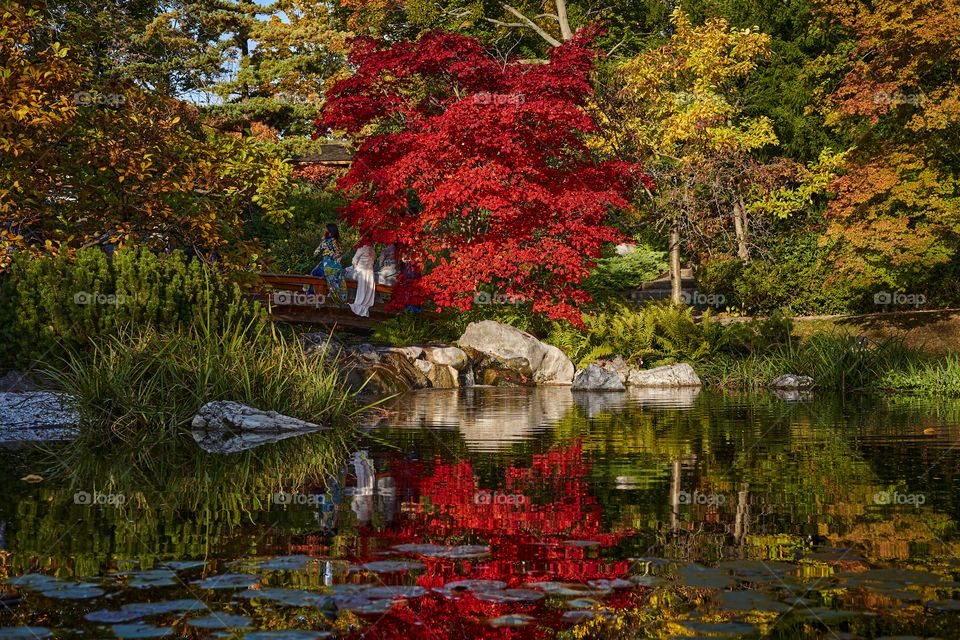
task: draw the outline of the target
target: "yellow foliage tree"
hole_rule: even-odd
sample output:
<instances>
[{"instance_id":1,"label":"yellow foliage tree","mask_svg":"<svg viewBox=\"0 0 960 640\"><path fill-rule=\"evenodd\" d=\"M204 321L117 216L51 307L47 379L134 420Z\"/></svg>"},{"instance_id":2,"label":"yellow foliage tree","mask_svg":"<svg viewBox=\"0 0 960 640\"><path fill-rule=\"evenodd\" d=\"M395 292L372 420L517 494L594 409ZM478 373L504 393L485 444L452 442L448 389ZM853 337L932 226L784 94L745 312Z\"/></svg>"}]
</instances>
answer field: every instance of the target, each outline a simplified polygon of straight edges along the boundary
<instances>
[{"instance_id":1,"label":"yellow foliage tree","mask_svg":"<svg viewBox=\"0 0 960 640\"><path fill-rule=\"evenodd\" d=\"M243 221L255 206L269 219L281 222L291 215L284 199L290 183L290 166L270 156L257 143L203 131L192 105L135 89L131 85L118 82L93 89L86 70L59 44L38 48L28 38L38 18L14 4L0 15L0 264L3 269L13 253L70 254L82 247L103 244L144 246L155 250L188 249L230 266L247 267L258 254L257 242L243 237Z\"/></svg>"},{"instance_id":2,"label":"yellow foliage tree","mask_svg":"<svg viewBox=\"0 0 960 640\"><path fill-rule=\"evenodd\" d=\"M596 143L602 150L627 160L642 162L646 170L659 182L656 194L648 193L650 206L657 221L669 228L675 300L680 301L679 270L681 245L694 246L695 237L707 242L732 225L735 231L737 255L747 261L751 255L747 212L752 193L764 179L764 168L754 159L754 152L777 141L770 118L745 116L744 88L759 61L769 56L769 36L752 29L737 30L718 17L696 27L679 7L672 15L673 37L663 46L626 61L600 79L605 86L596 108L602 112L602 134Z\"/></svg>"}]
</instances>

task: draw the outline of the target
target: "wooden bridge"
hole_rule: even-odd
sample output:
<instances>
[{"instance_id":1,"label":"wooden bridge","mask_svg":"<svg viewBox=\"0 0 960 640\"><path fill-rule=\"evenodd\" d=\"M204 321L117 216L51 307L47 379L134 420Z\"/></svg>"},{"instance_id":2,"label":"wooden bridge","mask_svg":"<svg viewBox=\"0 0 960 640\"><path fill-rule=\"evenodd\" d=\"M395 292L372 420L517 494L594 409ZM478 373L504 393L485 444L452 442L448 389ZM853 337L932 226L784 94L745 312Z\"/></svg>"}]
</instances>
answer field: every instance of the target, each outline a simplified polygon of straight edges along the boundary
<instances>
[{"instance_id":1,"label":"wooden bridge","mask_svg":"<svg viewBox=\"0 0 960 640\"><path fill-rule=\"evenodd\" d=\"M340 299L328 293L326 280L322 277L290 274L260 274L267 290L251 293L250 297L265 304L275 322L321 325L331 330L334 325L346 328L367 328L392 316L387 310L388 302L393 292L392 286L377 284L375 301L369 312L369 317L362 317L355 314L348 305L356 296L357 281L345 279Z\"/></svg>"}]
</instances>

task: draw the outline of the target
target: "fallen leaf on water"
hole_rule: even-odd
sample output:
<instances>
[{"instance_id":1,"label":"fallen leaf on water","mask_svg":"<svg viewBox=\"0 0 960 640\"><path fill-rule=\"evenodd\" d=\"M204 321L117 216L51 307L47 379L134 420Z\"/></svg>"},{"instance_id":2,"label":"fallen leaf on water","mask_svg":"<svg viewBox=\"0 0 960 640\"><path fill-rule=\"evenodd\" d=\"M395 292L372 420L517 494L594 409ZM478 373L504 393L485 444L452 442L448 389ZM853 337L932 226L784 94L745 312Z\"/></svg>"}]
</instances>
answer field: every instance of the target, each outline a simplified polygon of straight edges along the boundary
<instances>
[{"instance_id":1,"label":"fallen leaf on water","mask_svg":"<svg viewBox=\"0 0 960 640\"><path fill-rule=\"evenodd\" d=\"M35 474L29 474L20 479L29 483L38 483L43 481L43 477L39 475Z\"/></svg>"}]
</instances>

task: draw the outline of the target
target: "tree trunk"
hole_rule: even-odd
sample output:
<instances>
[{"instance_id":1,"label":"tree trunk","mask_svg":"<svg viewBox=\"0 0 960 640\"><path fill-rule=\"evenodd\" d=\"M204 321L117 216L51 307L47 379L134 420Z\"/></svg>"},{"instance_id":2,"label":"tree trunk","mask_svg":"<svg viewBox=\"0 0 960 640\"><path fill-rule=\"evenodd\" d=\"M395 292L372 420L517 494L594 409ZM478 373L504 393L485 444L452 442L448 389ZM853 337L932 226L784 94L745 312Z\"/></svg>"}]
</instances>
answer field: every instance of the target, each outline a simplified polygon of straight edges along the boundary
<instances>
[{"instance_id":1,"label":"tree trunk","mask_svg":"<svg viewBox=\"0 0 960 640\"><path fill-rule=\"evenodd\" d=\"M241 58L240 69L245 68L250 56L249 41L247 35L246 30L242 30L238 35L241 54ZM248 118L244 118L242 122L241 135L242 139L252 135L252 123ZM240 88L241 96L243 101L249 100L250 92L247 82L243 81Z\"/></svg>"},{"instance_id":2,"label":"tree trunk","mask_svg":"<svg viewBox=\"0 0 960 640\"><path fill-rule=\"evenodd\" d=\"M682 301L681 266L680 257L680 235L679 222L676 220L672 220L670 225L669 236L669 265L671 284L671 295L673 302L679 305Z\"/></svg>"},{"instance_id":3,"label":"tree trunk","mask_svg":"<svg viewBox=\"0 0 960 640\"><path fill-rule=\"evenodd\" d=\"M562 39L566 41L573 39L573 33L569 25L566 4L565 0L556 0L557 13L558 21Z\"/></svg>"},{"instance_id":4,"label":"tree trunk","mask_svg":"<svg viewBox=\"0 0 960 640\"><path fill-rule=\"evenodd\" d=\"M738 257L745 262L749 262L750 258L748 243L748 224L746 211L742 199L738 196L734 204L733 216L738 249Z\"/></svg>"}]
</instances>

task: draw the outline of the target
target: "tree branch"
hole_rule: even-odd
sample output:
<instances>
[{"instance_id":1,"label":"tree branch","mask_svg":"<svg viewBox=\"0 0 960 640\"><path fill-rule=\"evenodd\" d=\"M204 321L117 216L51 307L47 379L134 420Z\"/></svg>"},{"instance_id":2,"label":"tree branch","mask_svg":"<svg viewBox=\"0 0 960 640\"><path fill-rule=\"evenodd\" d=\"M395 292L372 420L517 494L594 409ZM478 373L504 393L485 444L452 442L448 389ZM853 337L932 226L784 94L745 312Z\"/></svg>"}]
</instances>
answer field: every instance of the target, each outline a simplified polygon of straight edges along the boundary
<instances>
[{"instance_id":1,"label":"tree branch","mask_svg":"<svg viewBox=\"0 0 960 640\"><path fill-rule=\"evenodd\" d=\"M548 33L542 28L515 8L505 2L501 2L501 6L509 13L513 15L521 21L521 23L506 23L490 18L484 19L498 26L511 27L526 27L531 29L553 47L559 47L562 43ZM563 30L563 23L561 23L561 33ZM558 4L564 0L557 0ZM569 25L566 29L569 30Z\"/></svg>"}]
</instances>

